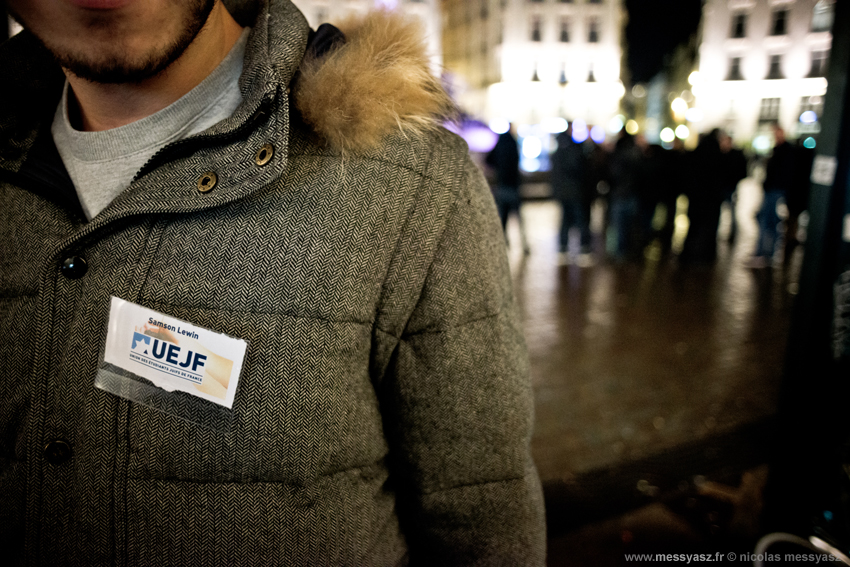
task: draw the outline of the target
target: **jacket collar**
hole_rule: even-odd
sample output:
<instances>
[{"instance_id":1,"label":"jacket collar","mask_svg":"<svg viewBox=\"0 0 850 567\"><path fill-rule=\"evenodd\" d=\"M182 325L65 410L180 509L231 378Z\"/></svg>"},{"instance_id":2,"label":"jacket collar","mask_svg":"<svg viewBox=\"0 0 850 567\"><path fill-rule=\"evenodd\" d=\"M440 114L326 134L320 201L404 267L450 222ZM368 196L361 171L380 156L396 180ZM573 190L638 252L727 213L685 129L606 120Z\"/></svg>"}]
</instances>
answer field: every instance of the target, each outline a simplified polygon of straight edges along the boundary
<instances>
[{"instance_id":1,"label":"jacket collar","mask_svg":"<svg viewBox=\"0 0 850 567\"><path fill-rule=\"evenodd\" d=\"M199 135L169 145L153 158L127 190L99 215L82 229L80 233L90 233L118 219L140 214L188 212L216 207L239 199L267 185L280 176L285 167L289 137L289 88L304 55L310 29L303 16L289 0L270 0L261 4L252 24L240 84L244 101L232 116ZM0 94L0 169L16 174L30 155L37 136L49 135L49 124L61 93L64 76L49 54L32 35L23 31L0 49L0 68L10 83ZM197 181L211 172L216 174L217 182L210 192L203 193L198 190ZM273 157L266 165L258 165L254 157L267 143L273 147ZM246 16L244 9L241 14L243 24Z\"/></svg>"}]
</instances>

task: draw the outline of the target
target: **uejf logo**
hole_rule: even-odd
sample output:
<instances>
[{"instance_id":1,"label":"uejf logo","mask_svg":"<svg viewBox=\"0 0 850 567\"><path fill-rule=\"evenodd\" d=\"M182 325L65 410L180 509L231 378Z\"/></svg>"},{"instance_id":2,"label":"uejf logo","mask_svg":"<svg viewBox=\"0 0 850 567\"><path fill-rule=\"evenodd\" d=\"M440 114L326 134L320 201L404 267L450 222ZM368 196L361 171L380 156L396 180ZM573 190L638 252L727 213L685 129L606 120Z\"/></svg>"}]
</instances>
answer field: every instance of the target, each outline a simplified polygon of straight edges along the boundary
<instances>
[{"instance_id":1,"label":"uejf logo","mask_svg":"<svg viewBox=\"0 0 850 567\"><path fill-rule=\"evenodd\" d=\"M202 373L208 356L186 349L185 351L177 344L155 338L138 332L134 332L130 355L132 359L170 374L196 382L201 383L203 379Z\"/></svg>"}]
</instances>

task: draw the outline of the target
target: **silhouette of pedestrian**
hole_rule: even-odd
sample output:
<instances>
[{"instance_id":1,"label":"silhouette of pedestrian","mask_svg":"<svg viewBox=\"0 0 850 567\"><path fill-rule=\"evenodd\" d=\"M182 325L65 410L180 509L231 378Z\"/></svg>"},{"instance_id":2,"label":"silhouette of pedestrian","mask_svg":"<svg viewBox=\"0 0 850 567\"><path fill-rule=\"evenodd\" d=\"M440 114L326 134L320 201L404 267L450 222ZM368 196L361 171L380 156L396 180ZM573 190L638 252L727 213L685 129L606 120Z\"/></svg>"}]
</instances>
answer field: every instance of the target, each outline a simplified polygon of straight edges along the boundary
<instances>
[{"instance_id":1,"label":"silhouette of pedestrian","mask_svg":"<svg viewBox=\"0 0 850 567\"><path fill-rule=\"evenodd\" d=\"M718 229L721 204L723 200L723 185L722 154L719 141L720 129L714 129L702 139L692 154L691 165L692 176L690 189L687 194L689 201L688 209L689 227L684 246L680 259L682 263L694 263L703 264L713 262L716 258Z\"/></svg>"},{"instance_id":2,"label":"silhouette of pedestrian","mask_svg":"<svg viewBox=\"0 0 850 567\"><path fill-rule=\"evenodd\" d=\"M507 237L507 224L508 218L512 213L518 220L524 253L529 255L530 251L520 211L521 202L520 189L519 152L517 141L514 134L515 129L512 124L509 130L499 135L496 145L487 155L485 161L496 173L496 184L494 190L494 195L503 228Z\"/></svg>"},{"instance_id":3,"label":"silhouette of pedestrian","mask_svg":"<svg viewBox=\"0 0 850 567\"><path fill-rule=\"evenodd\" d=\"M562 214L559 236L559 261L563 263L575 262L585 264L589 262L591 239L589 223L590 203L586 190L589 164L582 145L574 141L572 123L567 130L557 136L557 148L551 157L551 182L553 195L561 206ZM571 255L569 248L569 233L575 227L579 233L579 256Z\"/></svg>"},{"instance_id":4,"label":"silhouette of pedestrian","mask_svg":"<svg viewBox=\"0 0 850 567\"><path fill-rule=\"evenodd\" d=\"M767 163L765 179L763 183L764 193L763 203L757 215L759 234L757 245L754 255L749 261L749 267L756 268L763 268L771 265L775 249L778 234L777 227L780 221L776 210L779 200L785 198L791 186L795 169L795 148L786 141L784 131L777 123L773 127L775 143L772 154Z\"/></svg>"},{"instance_id":5,"label":"silhouette of pedestrian","mask_svg":"<svg viewBox=\"0 0 850 567\"><path fill-rule=\"evenodd\" d=\"M609 163L609 177L611 181L611 187L609 199L610 207L609 218L610 222L609 230L614 230L612 255L617 260L622 260L633 250L634 234L638 208L636 185L638 178L638 170L641 164L642 156L640 148L636 145L634 136L623 132L617 142Z\"/></svg>"}]
</instances>

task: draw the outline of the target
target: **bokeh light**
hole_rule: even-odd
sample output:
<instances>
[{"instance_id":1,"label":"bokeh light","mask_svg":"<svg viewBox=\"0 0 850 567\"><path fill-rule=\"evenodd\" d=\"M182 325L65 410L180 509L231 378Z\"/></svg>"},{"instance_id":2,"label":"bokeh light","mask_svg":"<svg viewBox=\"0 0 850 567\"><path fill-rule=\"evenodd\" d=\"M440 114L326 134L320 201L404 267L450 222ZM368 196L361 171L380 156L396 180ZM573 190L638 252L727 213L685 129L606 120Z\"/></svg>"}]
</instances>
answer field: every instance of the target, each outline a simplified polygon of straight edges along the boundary
<instances>
[{"instance_id":1,"label":"bokeh light","mask_svg":"<svg viewBox=\"0 0 850 567\"><path fill-rule=\"evenodd\" d=\"M598 125L596 125L591 128L590 132L590 136L593 141L598 144L602 144L605 140L606 136L605 129Z\"/></svg>"},{"instance_id":2,"label":"bokeh light","mask_svg":"<svg viewBox=\"0 0 850 567\"><path fill-rule=\"evenodd\" d=\"M688 81L690 85L694 86L700 84L701 80L700 72L698 71L693 71L688 77Z\"/></svg>"},{"instance_id":3,"label":"bokeh light","mask_svg":"<svg viewBox=\"0 0 850 567\"><path fill-rule=\"evenodd\" d=\"M680 97L676 97L671 103L671 109L673 113L676 120L683 120L685 116L688 109L688 104L685 100Z\"/></svg>"},{"instance_id":4,"label":"bokeh light","mask_svg":"<svg viewBox=\"0 0 850 567\"><path fill-rule=\"evenodd\" d=\"M533 159L537 158L541 155L543 146L542 141L537 136L529 136L522 139L522 155L529 159Z\"/></svg>"},{"instance_id":5,"label":"bokeh light","mask_svg":"<svg viewBox=\"0 0 850 567\"><path fill-rule=\"evenodd\" d=\"M589 133L586 122L582 119L575 119L572 124L572 138L574 142L578 143L582 143L589 138Z\"/></svg>"},{"instance_id":6,"label":"bokeh light","mask_svg":"<svg viewBox=\"0 0 850 567\"><path fill-rule=\"evenodd\" d=\"M689 108L686 112L685 116L688 121L693 123L700 122L704 119L704 112L699 108L693 107L695 108Z\"/></svg>"},{"instance_id":7,"label":"bokeh light","mask_svg":"<svg viewBox=\"0 0 850 567\"><path fill-rule=\"evenodd\" d=\"M771 145L771 140L769 136L763 135L759 135L754 138L752 144L753 148L757 151L761 152L765 152L770 149Z\"/></svg>"},{"instance_id":8,"label":"bokeh light","mask_svg":"<svg viewBox=\"0 0 850 567\"><path fill-rule=\"evenodd\" d=\"M520 165L521 169L527 172L533 173L539 171L541 167L541 161L536 158L522 158L520 161Z\"/></svg>"},{"instance_id":9,"label":"bokeh light","mask_svg":"<svg viewBox=\"0 0 850 567\"><path fill-rule=\"evenodd\" d=\"M609 133L613 134L617 134L623 129L624 125L623 117L618 115L610 119L608 123L608 129Z\"/></svg>"},{"instance_id":10,"label":"bokeh light","mask_svg":"<svg viewBox=\"0 0 850 567\"><path fill-rule=\"evenodd\" d=\"M799 118L799 121L804 124L812 124L817 122L818 118L816 113L811 110L807 110L802 113Z\"/></svg>"},{"instance_id":11,"label":"bokeh light","mask_svg":"<svg viewBox=\"0 0 850 567\"><path fill-rule=\"evenodd\" d=\"M491 120L489 124L490 129L497 134L502 134L508 132L510 128L510 124L509 121L503 118L496 118Z\"/></svg>"},{"instance_id":12,"label":"bokeh light","mask_svg":"<svg viewBox=\"0 0 850 567\"><path fill-rule=\"evenodd\" d=\"M568 123L566 119L559 117L554 118L549 118L544 121L543 125L547 132L554 134L560 133L566 131L568 127Z\"/></svg>"}]
</instances>

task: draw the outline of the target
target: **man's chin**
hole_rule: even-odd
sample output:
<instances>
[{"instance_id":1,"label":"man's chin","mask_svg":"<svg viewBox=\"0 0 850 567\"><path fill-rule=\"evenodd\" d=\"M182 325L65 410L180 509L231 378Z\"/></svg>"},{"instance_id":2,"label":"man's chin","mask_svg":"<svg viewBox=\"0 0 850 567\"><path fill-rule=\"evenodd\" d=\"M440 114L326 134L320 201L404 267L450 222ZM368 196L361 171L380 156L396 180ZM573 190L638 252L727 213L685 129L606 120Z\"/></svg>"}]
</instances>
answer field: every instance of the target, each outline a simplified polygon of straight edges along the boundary
<instances>
[{"instance_id":1,"label":"man's chin","mask_svg":"<svg viewBox=\"0 0 850 567\"><path fill-rule=\"evenodd\" d=\"M118 59L106 60L98 62L91 62L80 59L65 57L56 57L60 65L67 71L80 78L94 83L109 84L140 83L162 72L178 58L183 50L176 53L171 53L155 58L150 58L146 61L140 62L132 62Z\"/></svg>"},{"instance_id":2,"label":"man's chin","mask_svg":"<svg viewBox=\"0 0 850 567\"><path fill-rule=\"evenodd\" d=\"M120 28L112 29L101 21L96 25L90 23L89 28L83 31L77 29L71 34L52 33L49 26L29 26L24 23L24 27L31 30L64 69L75 76L91 82L107 84L140 83L162 72L178 59L194 40L203 27L214 7L216 0L180 0L186 10L179 15L180 25L171 32L164 34L168 39L156 43L144 34L126 34ZM16 15L17 21L26 21Z\"/></svg>"}]
</instances>

